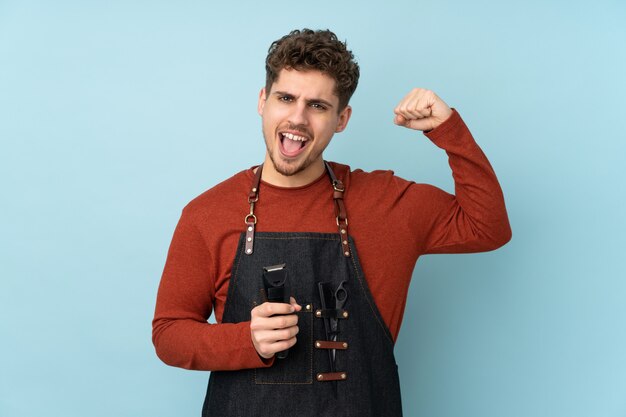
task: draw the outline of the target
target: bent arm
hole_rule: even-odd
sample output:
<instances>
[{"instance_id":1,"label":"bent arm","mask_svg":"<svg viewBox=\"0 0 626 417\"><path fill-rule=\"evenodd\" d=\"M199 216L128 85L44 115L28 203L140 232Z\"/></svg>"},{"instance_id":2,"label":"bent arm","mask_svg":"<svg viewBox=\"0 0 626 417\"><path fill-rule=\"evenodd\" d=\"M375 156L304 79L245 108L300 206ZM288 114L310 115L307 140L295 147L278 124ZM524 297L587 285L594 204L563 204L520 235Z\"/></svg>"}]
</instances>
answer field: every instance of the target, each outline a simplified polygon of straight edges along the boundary
<instances>
[{"instance_id":1,"label":"bent arm","mask_svg":"<svg viewBox=\"0 0 626 417\"><path fill-rule=\"evenodd\" d=\"M508 242L511 237L511 231L506 210L503 194L494 171L486 157L473 138L469 130L455 109L451 116L440 126L424 134L435 144L447 152L455 186L455 196L434 187L430 190L429 203L434 208L431 226L426 245L426 253L443 253L476 252L494 250Z\"/></svg>"},{"instance_id":2,"label":"bent arm","mask_svg":"<svg viewBox=\"0 0 626 417\"><path fill-rule=\"evenodd\" d=\"M195 370L234 370L269 366L271 362L261 359L254 348L250 334L250 322L219 324L209 324L206 320L210 317L213 307L215 294L213 266L211 258L202 237L190 216L184 210L176 229L169 250L158 292L153 323L152 339L158 357L168 365Z\"/></svg>"}]
</instances>

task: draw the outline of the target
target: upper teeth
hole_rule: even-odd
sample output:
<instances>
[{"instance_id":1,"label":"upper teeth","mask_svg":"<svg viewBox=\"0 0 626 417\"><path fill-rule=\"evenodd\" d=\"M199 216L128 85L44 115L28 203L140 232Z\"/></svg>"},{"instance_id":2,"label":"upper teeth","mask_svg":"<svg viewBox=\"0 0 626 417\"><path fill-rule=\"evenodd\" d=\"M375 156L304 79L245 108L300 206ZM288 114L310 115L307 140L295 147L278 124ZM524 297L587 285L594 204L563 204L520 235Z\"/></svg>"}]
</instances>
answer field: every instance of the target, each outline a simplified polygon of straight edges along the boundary
<instances>
[{"instance_id":1,"label":"upper teeth","mask_svg":"<svg viewBox=\"0 0 626 417\"><path fill-rule=\"evenodd\" d=\"M304 137L296 135L289 133L285 133L282 135L291 140L300 141L305 141L308 140Z\"/></svg>"}]
</instances>

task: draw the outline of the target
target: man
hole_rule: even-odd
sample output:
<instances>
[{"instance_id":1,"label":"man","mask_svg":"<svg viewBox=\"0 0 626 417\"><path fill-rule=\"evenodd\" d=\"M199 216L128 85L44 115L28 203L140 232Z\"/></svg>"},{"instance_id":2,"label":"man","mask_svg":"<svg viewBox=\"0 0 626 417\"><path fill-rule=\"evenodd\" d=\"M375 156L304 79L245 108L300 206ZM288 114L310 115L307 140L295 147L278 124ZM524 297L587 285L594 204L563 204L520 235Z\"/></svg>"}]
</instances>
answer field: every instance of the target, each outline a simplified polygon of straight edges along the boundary
<instances>
[{"instance_id":1,"label":"man","mask_svg":"<svg viewBox=\"0 0 626 417\"><path fill-rule=\"evenodd\" d=\"M501 189L490 165L457 112L431 91L415 88L394 108L396 125L420 131L447 152L455 180L456 196L429 185L417 184L394 176L391 171L365 172L323 160L323 152L335 133L345 130L353 109L347 104L358 83L359 69L350 50L329 31L304 31L294 31L272 44L266 61L267 81L257 103L267 150L263 165L244 170L196 198L184 209L173 238L160 285L153 325L153 340L159 357L169 365L212 372L203 411L204 416L401 416L400 389L392 348L400 327L412 271L419 255L430 253L472 252L496 249L510 240L510 231ZM288 302L267 302L267 296L278 290L271 283L286 283ZM206 323L213 310L218 324ZM271 279L278 271L280 281Z\"/></svg>"}]
</instances>

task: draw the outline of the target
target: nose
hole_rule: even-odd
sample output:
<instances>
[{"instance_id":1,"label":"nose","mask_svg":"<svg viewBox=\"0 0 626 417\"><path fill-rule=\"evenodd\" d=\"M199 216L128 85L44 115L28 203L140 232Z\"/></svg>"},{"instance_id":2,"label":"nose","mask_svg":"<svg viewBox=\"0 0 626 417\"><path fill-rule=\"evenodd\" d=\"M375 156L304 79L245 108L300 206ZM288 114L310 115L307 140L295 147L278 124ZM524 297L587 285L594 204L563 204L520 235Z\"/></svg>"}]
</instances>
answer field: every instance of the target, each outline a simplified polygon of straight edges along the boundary
<instances>
[{"instance_id":1,"label":"nose","mask_svg":"<svg viewBox=\"0 0 626 417\"><path fill-rule=\"evenodd\" d=\"M308 125L307 112L307 108L306 103L300 102L290 108L292 110L288 118L290 123L294 125Z\"/></svg>"}]
</instances>

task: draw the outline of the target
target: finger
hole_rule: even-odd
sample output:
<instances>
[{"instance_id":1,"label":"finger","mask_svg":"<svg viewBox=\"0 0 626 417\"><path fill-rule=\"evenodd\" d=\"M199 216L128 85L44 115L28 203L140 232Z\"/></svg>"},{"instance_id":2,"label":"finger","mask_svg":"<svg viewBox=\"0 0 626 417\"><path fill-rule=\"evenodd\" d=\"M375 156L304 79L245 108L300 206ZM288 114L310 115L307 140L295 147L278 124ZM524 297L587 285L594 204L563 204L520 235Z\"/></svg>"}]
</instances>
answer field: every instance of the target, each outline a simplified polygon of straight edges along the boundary
<instances>
[{"instance_id":1,"label":"finger","mask_svg":"<svg viewBox=\"0 0 626 417\"><path fill-rule=\"evenodd\" d=\"M400 114L397 114L394 118L394 123L397 125L402 126L406 126L406 125L408 121L405 117Z\"/></svg>"},{"instance_id":2,"label":"finger","mask_svg":"<svg viewBox=\"0 0 626 417\"><path fill-rule=\"evenodd\" d=\"M407 94L402 98L394 110L394 112L399 112L401 108L406 108L415 98L419 97L420 93L420 89L413 89Z\"/></svg>"},{"instance_id":3,"label":"finger","mask_svg":"<svg viewBox=\"0 0 626 417\"><path fill-rule=\"evenodd\" d=\"M415 110L419 117L417 117L418 119L431 117L432 115L432 108L429 103L425 102L419 102L421 103L417 103Z\"/></svg>"},{"instance_id":4,"label":"finger","mask_svg":"<svg viewBox=\"0 0 626 417\"><path fill-rule=\"evenodd\" d=\"M420 113L415 107L404 106L399 109L399 113L398 114L409 120L421 118L422 117Z\"/></svg>"},{"instance_id":5,"label":"finger","mask_svg":"<svg viewBox=\"0 0 626 417\"><path fill-rule=\"evenodd\" d=\"M415 117L412 119L420 119L430 117L432 116L432 110L431 103L425 99L427 98L422 97L414 102L409 104L409 108L408 111Z\"/></svg>"},{"instance_id":6,"label":"finger","mask_svg":"<svg viewBox=\"0 0 626 417\"><path fill-rule=\"evenodd\" d=\"M425 90L422 101L424 106L421 110L425 111L425 117L433 117L433 123L431 128L434 128L440 124L448 118L452 113L452 111L448 105L438 96L434 92L430 90Z\"/></svg>"},{"instance_id":7,"label":"finger","mask_svg":"<svg viewBox=\"0 0 626 417\"><path fill-rule=\"evenodd\" d=\"M302 307L302 306L297 303L294 297L290 297L290 303L295 309L295 311L301 311Z\"/></svg>"},{"instance_id":8,"label":"finger","mask_svg":"<svg viewBox=\"0 0 626 417\"><path fill-rule=\"evenodd\" d=\"M294 312L295 308L291 304L283 303L276 303L266 302L252 309L251 314L254 317L269 317L276 314L289 314Z\"/></svg>"},{"instance_id":9,"label":"finger","mask_svg":"<svg viewBox=\"0 0 626 417\"><path fill-rule=\"evenodd\" d=\"M402 114L409 119L419 119L433 116L434 110L434 106L440 102L444 103L431 90L415 88L406 96L396 108L397 112Z\"/></svg>"},{"instance_id":10,"label":"finger","mask_svg":"<svg viewBox=\"0 0 626 417\"><path fill-rule=\"evenodd\" d=\"M288 328L280 330L276 330L274 331L275 333L276 341L284 340L288 340L295 337L299 332L299 327L297 326L293 326Z\"/></svg>"},{"instance_id":11,"label":"finger","mask_svg":"<svg viewBox=\"0 0 626 417\"><path fill-rule=\"evenodd\" d=\"M265 358L270 358L274 356L278 352L286 350L294 346L297 341L297 337L292 337L292 338L269 343L270 342L266 342L255 344L255 348L260 355Z\"/></svg>"},{"instance_id":12,"label":"finger","mask_svg":"<svg viewBox=\"0 0 626 417\"><path fill-rule=\"evenodd\" d=\"M415 107L416 103L412 98L410 98L400 104L394 111L397 115L401 115L407 119L413 119L419 117L419 114L415 111Z\"/></svg>"},{"instance_id":13,"label":"finger","mask_svg":"<svg viewBox=\"0 0 626 417\"><path fill-rule=\"evenodd\" d=\"M253 339L259 343L273 343L277 341L289 339L296 336L299 332L299 327L296 325L283 329L263 330L254 331L252 335Z\"/></svg>"},{"instance_id":14,"label":"finger","mask_svg":"<svg viewBox=\"0 0 626 417\"><path fill-rule=\"evenodd\" d=\"M421 101L423 97L426 90L418 88L414 88L401 100L394 111L396 110L399 112L402 108L405 112L408 109L412 109L416 108L417 103Z\"/></svg>"},{"instance_id":15,"label":"finger","mask_svg":"<svg viewBox=\"0 0 626 417\"><path fill-rule=\"evenodd\" d=\"M415 118L420 119L430 117L432 112L431 111L430 107L424 105L424 103L418 103L418 104L414 109L414 113L418 116Z\"/></svg>"},{"instance_id":16,"label":"finger","mask_svg":"<svg viewBox=\"0 0 626 417\"><path fill-rule=\"evenodd\" d=\"M295 315L283 315L273 316L268 318L264 317L255 318L255 319L251 321L250 326L253 331L262 330L268 330L281 329L288 328L292 326L297 325L298 321L298 316L294 314Z\"/></svg>"},{"instance_id":17,"label":"finger","mask_svg":"<svg viewBox=\"0 0 626 417\"><path fill-rule=\"evenodd\" d=\"M297 341L297 337L294 337L287 340L283 340L272 343L267 345L266 349L274 354L278 352L280 352L289 349L295 345Z\"/></svg>"},{"instance_id":18,"label":"finger","mask_svg":"<svg viewBox=\"0 0 626 417\"><path fill-rule=\"evenodd\" d=\"M411 129L423 131L432 130L434 127L432 118L424 118L420 119L412 120L407 121L407 122L404 126Z\"/></svg>"},{"instance_id":19,"label":"finger","mask_svg":"<svg viewBox=\"0 0 626 417\"><path fill-rule=\"evenodd\" d=\"M432 115L432 109L427 101L421 98L416 98L400 108L400 114L411 120L417 119L421 119Z\"/></svg>"}]
</instances>

